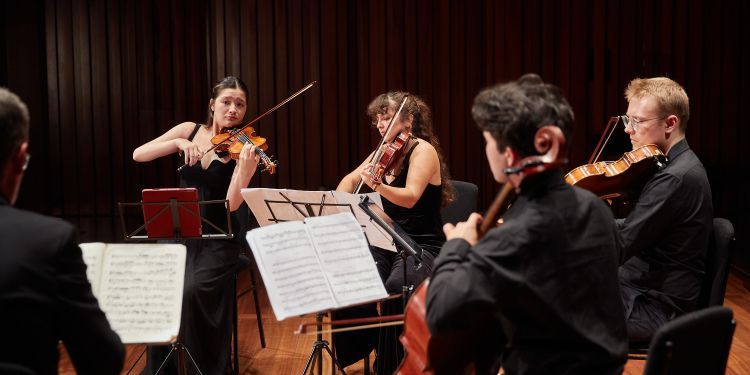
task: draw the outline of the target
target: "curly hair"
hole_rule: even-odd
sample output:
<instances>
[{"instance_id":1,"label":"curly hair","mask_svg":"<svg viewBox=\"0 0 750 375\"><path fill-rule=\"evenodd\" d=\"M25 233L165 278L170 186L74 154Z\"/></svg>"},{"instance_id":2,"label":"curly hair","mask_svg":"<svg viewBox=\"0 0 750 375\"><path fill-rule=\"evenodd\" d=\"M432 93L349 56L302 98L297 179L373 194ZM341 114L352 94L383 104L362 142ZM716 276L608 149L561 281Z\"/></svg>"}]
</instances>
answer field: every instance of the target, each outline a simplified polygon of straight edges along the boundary
<instances>
[{"instance_id":1,"label":"curly hair","mask_svg":"<svg viewBox=\"0 0 750 375\"><path fill-rule=\"evenodd\" d=\"M392 91L380 95L373 99L367 108L367 116L374 120L376 120L378 114L382 115L386 114L389 110L397 111L405 96L410 96L400 113L400 120L408 120L410 115L412 119L412 126L411 133L415 136L429 142L436 150L439 158L440 166L442 193L441 203L443 207L455 199L455 192L452 186L448 181L450 180L450 174L440 147L439 141L433 130L432 123L432 114L430 109L421 97L406 92L396 91Z\"/></svg>"},{"instance_id":2,"label":"curly hair","mask_svg":"<svg viewBox=\"0 0 750 375\"><path fill-rule=\"evenodd\" d=\"M568 139L574 119L574 115L571 107L558 88L552 84L546 83L536 74L525 74L517 80L487 88L482 91L476 96L472 109L473 118L479 128L490 133L497 143L499 151L508 146L515 150L523 157L539 154L535 149L533 140L537 130L546 125L557 125Z\"/></svg>"}]
</instances>

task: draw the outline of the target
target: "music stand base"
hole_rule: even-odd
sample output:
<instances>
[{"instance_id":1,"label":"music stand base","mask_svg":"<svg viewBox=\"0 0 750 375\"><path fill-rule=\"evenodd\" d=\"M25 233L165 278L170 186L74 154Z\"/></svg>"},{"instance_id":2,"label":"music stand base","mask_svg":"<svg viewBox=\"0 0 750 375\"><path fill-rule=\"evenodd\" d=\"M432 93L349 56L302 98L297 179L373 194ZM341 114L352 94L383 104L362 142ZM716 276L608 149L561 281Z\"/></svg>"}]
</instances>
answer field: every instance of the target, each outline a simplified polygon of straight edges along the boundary
<instances>
[{"instance_id":1,"label":"music stand base","mask_svg":"<svg viewBox=\"0 0 750 375\"><path fill-rule=\"evenodd\" d=\"M321 331L322 329L322 323L323 313L316 313L317 328L318 332L316 341L314 342L312 350L307 360L304 368L301 374L304 375L308 373L308 370L314 369L314 368L317 363L318 372L317 370L318 375L322 375L322 367L323 349L329 354L334 371L334 373L337 368L342 374L347 375L343 368L336 359L326 340L323 340Z\"/></svg>"},{"instance_id":2,"label":"music stand base","mask_svg":"<svg viewBox=\"0 0 750 375\"><path fill-rule=\"evenodd\" d=\"M154 375L158 375L169 359L173 353L177 352L177 366L179 375L186 375L185 360L185 354L186 352L193 366L197 372L201 375L203 374L190 353L187 347L180 342L176 342L171 344L171 348L169 352L157 370Z\"/></svg>"}]
</instances>

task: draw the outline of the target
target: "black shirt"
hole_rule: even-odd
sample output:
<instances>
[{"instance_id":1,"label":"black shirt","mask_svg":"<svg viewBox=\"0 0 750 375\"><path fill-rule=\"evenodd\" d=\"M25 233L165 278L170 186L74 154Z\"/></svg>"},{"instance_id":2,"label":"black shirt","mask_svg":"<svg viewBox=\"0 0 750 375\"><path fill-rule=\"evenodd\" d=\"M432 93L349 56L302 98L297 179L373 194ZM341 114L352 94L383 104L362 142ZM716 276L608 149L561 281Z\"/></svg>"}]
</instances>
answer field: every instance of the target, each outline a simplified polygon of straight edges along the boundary
<instances>
[{"instance_id":1,"label":"black shirt","mask_svg":"<svg viewBox=\"0 0 750 375\"><path fill-rule=\"evenodd\" d=\"M442 196L442 185L435 185L428 183L418 201L410 208L403 207L391 202L386 198L381 196L384 210L411 238L425 250L437 254L445 241L445 237L442 228L443 223L440 215ZM390 186L400 188L405 188L410 164L410 157L419 142L415 142L404 157L404 161L399 172L391 182L383 181Z\"/></svg>"},{"instance_id":2,"label":"black shirt","mask_svg":"<svg viewBox=\"0 0 750 375\"><path fill-rule=\"evenodd\" d=\"M625 220L618 222L622 264L619 273L626 311L630 311L634 298L639 295L659 301L678 314L695 310L705 267L705 256L712 224L713 212L710 187L703 165L684 139L669 149L667 166L652 177L646 184L632 211Z\"/></svg>"},{"instance_id":3,"label":"black shirt","mask_svg":"<svg viewBox=\"0 0 750 375\"><path fill-rule=\"evenodd\" d=\"M566 184L560 171L551 171L535 176L535 181L525 181L521 194L504 217L505 224L492 230L472 248L465 240L455 239L447 242L436 260L427 299L427 321L433 335L440 335L464 328L480 320L485 320L484 329L489 332L502 332L507 342L500 336L495 338L496 357L502 353L502 364L506 374L620 373L626 360L627 344L625 324L616 275L617 265L616 230L611 212L601 200L589 192Z\"/></svg>"}]
</instances>

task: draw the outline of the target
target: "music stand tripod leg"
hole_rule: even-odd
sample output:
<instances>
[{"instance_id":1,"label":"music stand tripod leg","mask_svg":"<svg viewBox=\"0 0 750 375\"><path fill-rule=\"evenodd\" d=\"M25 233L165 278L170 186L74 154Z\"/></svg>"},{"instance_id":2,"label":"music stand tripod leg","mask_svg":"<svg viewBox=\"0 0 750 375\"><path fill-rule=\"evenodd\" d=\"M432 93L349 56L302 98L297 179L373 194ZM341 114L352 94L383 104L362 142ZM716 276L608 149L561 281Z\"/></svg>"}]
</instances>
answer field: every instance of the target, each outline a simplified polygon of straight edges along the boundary
<instances>
[{"instance_id":1,"label":"music stand tripod leg","mask_svg":"<svg viewBox=\"0 0 750 375\"><path fill-rule=\"evenodd\" d=\"M154 375L158 375L164 367L174 352L177 352L176 356L178 373L180 375L186 375L185 360L184 355L186 352L191 362L198 374L203 375L202 371L200 369L189 351L186 346L179 342L171 344L171 348L169 352L157 370Z\"/></svg>"},{"instance_id":2,"label":"music stand tripod leg","mask_svg":"<svg viewBox=\"0 0 750 375\"><path fill-rule=\"evenodd\" d=\"M346 373L331 350L327 341L323 340L322 333L322 325L323 313L316 313L316 319L317 337L302 373L304 375L308 373L308 370L314 368L317 363L317 371L318 375L322 375L322 369L323 365L322 358L324 349L330 356L333 369L338 368L342 374L346 375Z\"/></svg>"}]
</instances>

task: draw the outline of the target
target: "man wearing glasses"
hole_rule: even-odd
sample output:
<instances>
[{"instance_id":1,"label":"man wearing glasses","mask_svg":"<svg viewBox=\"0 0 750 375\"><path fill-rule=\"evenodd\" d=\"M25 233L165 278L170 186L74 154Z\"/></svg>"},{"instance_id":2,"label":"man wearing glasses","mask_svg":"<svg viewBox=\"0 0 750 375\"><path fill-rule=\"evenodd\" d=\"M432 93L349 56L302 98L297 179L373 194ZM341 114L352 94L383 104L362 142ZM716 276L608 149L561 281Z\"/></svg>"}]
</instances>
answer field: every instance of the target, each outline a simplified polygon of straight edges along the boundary
<instances>
[{"instance_id":1,"label":"man wearing glasses","mask_svg":"<svg viewBox=\"0 0 750 375\"><path fill-rule=\"evenodd\" d=\"M619 276L630 342L647 342L661 325L681 314L695 310L705 268L705 256L712 224L713 212L710 187L704 167L685 139L685 132L689 116L689 100L685 91L679 84L668 78L633 79L624 92L629 105L625 119L625 131L630 137L633 149L649 144L655 144L667 157L667 166L653 175L644 187L630 214L623 220L618 221L619 238L622 250Z\"/></svg>"}]
</instances>

